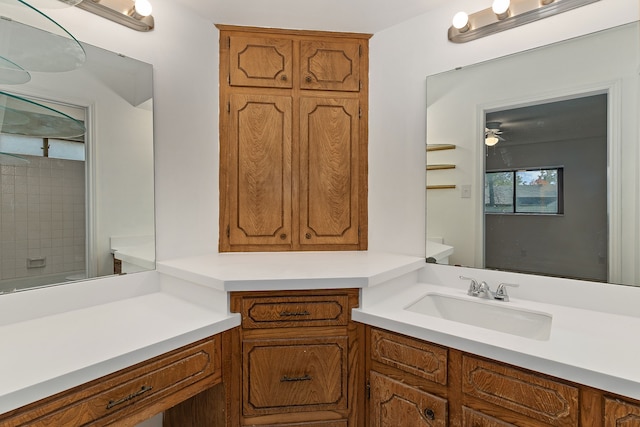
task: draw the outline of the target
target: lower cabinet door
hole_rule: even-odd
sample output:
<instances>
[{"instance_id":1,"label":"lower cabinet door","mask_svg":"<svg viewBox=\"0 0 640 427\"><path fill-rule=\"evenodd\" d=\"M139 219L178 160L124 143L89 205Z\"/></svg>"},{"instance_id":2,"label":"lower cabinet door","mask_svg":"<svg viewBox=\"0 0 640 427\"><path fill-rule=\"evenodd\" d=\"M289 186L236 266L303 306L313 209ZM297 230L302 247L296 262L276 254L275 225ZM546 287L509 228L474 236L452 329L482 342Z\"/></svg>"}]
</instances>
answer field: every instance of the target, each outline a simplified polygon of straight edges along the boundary
<instances>
[{"instance_id":1,"label":"lower cabinet door","mask_svg":"<svg viewBox=\"0 0 640 427\"><path fill-rule=\"evenodd\" d=\"M517 427L513 424L511 424L473 410L463 406L463 421L462 426L465 427Z\"/></svg>"},{"instance_id":2,"label":"lower cabinet door","mask_svg":"<svg viewBox=\"0 0 640 427\"><path fill-rule=\"evenodd\" d=\"M638 405L616 399L608 398L604 398L604 411L605 427L636 427L640 426L640 405Z\"/></svg>"},{"instance_id":3,"label":"lower cabinet door","mask_svg":"<svg viewBox=\"0 0 640 427\"><path fill-rule=\"evenodd\" d=\"M448 427L448 402L444 399L398 381L371 370L370 379L371 394L370 399L371 406L370 411L370 427L398 427L402 426L421 427Z\"/></svg>"}]
</instances>

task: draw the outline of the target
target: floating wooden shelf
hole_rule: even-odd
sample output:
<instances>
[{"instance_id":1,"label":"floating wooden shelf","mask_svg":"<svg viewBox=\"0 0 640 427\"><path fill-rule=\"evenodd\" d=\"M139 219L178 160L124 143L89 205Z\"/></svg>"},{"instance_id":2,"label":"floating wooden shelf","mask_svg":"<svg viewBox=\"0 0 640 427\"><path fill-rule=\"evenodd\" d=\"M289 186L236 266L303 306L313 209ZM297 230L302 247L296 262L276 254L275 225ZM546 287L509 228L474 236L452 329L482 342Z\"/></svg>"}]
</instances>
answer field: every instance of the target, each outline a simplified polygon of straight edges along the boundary
<instances>
[{"instance_id":1,"label":"floating wooden shelf","mask_svg":"<svg viewBox=\"0 0 640 427\"><path fill-rule=\"evenodd\" d=\"M435 151L448 150L455 149L457 145L451 144L427 144L426 150L429 152L430 151Z\"/></svg>"},{"instance_id":2,"label":"floating wooden shelf","mask_svg":"<svg viewBox=\"0 0 640 427\"><path fill-rule=\"evenodd\" d=\"M426 167L427 170L438 170L451 169L455 169L456 166L453 164L428 164Z\"/></svg>"},{"instance_id":3,"label":"floating wooden shelf","mask_svg":"<svg viewBox=\"0 0 640 427\"><path fill-rule=\"evenodd\" d=\"M427 185L426 189L428 190L437 189L455 189L456 187L456 185Z\"/></svg>"}]
</instances>

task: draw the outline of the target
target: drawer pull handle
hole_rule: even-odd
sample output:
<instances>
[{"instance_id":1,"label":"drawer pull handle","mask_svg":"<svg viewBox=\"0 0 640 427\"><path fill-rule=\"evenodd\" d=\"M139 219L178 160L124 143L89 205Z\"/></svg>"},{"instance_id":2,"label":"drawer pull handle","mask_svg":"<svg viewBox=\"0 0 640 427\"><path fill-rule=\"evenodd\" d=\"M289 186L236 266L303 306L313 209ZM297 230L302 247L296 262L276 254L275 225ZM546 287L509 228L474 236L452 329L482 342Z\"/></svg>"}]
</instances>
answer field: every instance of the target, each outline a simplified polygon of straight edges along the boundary
<instances>
[{"instance_id":1,"label":"drawer pull handle","mask_svg":"<svg viewBox=\"0 0 640 427\"><path fill-rule=\"evenodd\" d=\"M309 316L310 314L311 313L305 310L306 311L294 312L292 312L284 311L280 313L280 316L283 317L288 317L305 316Z\"/></svg>"},{"instance_id":2,"label":"drawer pull handle","mask_svg":"<svg viewBox=\"0 0 640 427\"><path fill-rule=\"evenodd\" d=\"M129 395L118 400L110 400L106 408L106 409L110 409L116 406L126 402L135 398L147 392L152 390L152 386L142 386L140 390Z\"/></svg>"},{"instance_id":3,"label":"drawer pull handle","mask_svg":"<svg viewBox=\"0 0 640 427\"><path fill-rule=\"evenodd\" d=\"M286 375L281 378L280 382L294 382L307 381L311 381L312 379L311 375L305 374L304 376L300 377L290 377L286 376Z\"/></svg>"}]
</instances>

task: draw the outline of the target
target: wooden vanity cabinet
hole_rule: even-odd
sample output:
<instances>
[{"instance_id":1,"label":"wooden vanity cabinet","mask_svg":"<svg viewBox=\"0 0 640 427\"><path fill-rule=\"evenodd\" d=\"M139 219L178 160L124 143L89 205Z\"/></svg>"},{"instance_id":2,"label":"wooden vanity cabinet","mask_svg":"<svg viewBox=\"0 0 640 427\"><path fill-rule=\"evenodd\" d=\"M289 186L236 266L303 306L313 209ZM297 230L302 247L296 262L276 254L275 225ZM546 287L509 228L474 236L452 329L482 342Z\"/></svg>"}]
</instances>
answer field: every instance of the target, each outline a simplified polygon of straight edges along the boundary
<instances>
[{"instance_id":1,"label":"wooden vanity cabinet","mask_svg":"<svg viewBox=\"0 0 640 427\"><path fill-rule=\"evenodd\" d=\"M367 402L369 417L367 425L372 427L413 426L512 427L567 426L584 427L640 427L640 402L567 381L402 335L366 326L366 372L368 396Z\"/></svg>"},{"instance_id":2,"label":"wooden vanity cabinet","mask_svg":"<svg viewBox=\"0 0 640 427\"><path fill-rule=\"evenodd\" d=\"M220 174L220 251L363 250L367 248L367 171L368 35L239 27L220 25Z\"/></svg>"},{"instance_id":3,"label":"wooden vanity cabinet","mask_svg":"<svg viewBox=\"0 0 640 427\"><path fill-rule=\"evenodd\" d=\"M221 382L222 378L221 361L221 345L219 336L213 336L109 375L33 403L0 416L0 424L4 427L33 426L99 426L115 424L119 426L133 426Z\"/></svg>"},{"instance_id":4,"label":"wooden vanity cabinet","mask_svg":"<svg viewBox=\"0 0 640 427\"><path fill-rule=\"evenodd\" d=\"M369 404L369 427L389 427L403 425L419 427L449 427L448 349L378 329L367 327L367 364L367 393Z\"/></svg>"},{"instance_id":5,"label":"wooden vanity cabinet","mask_svg":"<svg viewBox=\"0 0 640 427\"><path fill-rule=\"evenodd\" d=\"M361 391L363 362L359 359L363 357L360 348L364 327L351 321L350 312L358 303L358 289L318 291L236 292L231 294L231 310L242 314L242 326L233 331L225 372L225 384L227 392L227 426L282 426L355 427L363 425L362 411L363 399Z\"/></svg>"}]
</instances>

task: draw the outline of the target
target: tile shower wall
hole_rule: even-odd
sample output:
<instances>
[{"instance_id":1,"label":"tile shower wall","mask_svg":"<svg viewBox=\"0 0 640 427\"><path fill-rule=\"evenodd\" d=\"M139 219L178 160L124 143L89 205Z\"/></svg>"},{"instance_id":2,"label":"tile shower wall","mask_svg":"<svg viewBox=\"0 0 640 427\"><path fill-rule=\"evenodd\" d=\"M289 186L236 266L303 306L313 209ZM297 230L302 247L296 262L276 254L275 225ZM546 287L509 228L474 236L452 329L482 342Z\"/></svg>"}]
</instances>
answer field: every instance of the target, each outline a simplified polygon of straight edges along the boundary
<instances>
[{"instance_id":1,"label":"tile shower wall","mask_svg":"<svg viewBox=\"0 0 640 427\"><path fill-rule=\"evenodd\" d=\"M85 269L85 165L83 161L66 160L29 156L22 156L29 160L29 164L13 165L0 165L0 280L73 272Z\"/></svg>"}]
</instances>

